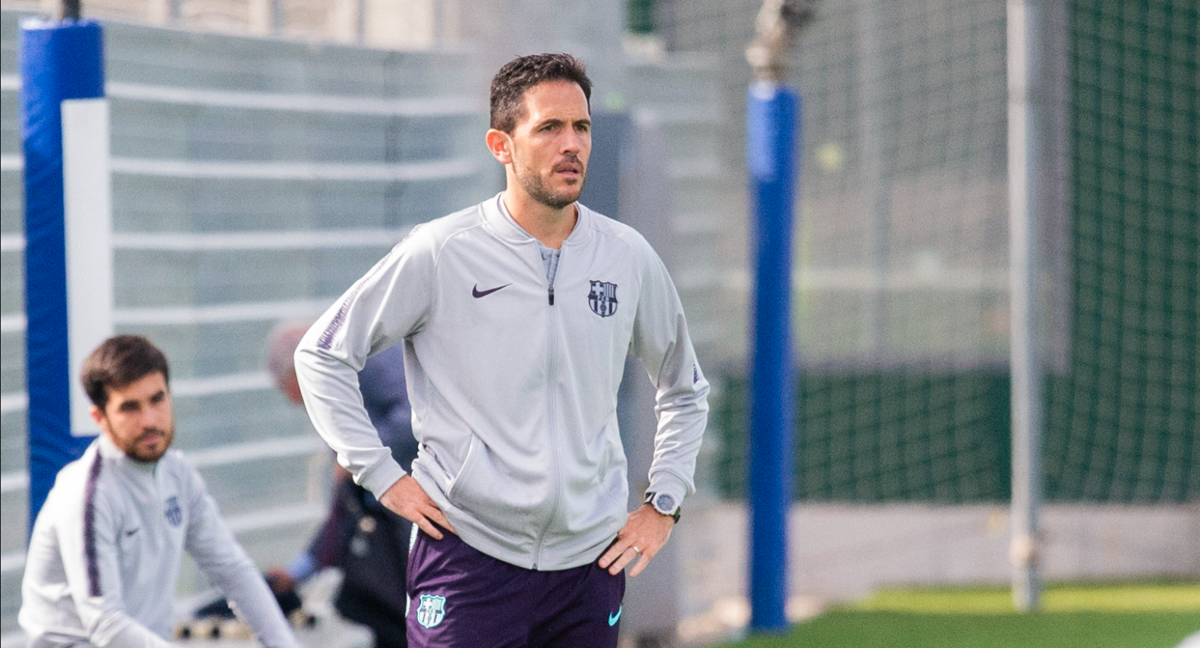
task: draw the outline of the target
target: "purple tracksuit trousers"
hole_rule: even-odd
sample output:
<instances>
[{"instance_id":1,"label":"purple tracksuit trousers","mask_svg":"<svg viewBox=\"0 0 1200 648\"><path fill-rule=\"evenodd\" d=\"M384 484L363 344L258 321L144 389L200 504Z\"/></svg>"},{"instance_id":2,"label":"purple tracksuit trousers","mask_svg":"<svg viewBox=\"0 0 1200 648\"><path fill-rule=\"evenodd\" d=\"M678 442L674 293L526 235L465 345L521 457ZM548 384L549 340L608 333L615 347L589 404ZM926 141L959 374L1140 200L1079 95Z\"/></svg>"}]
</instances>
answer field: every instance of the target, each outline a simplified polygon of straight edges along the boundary
<instances>
[{"instance_id":1,"label":"purple tracksuit trousers","mask_svg":"<svg viewBox=\"0 0 1200 648\"><path fill-rule=\"evenodd\" d=\"M410 599L406 616L409 648L616 648L625 586L625 573L613 576L593 562L579 567L557 571L534 571L506 563L477 551L448 531L441 540L435 540L414 527L415 537L409 555L407 589Z\"/></svg>"}]
</instances>

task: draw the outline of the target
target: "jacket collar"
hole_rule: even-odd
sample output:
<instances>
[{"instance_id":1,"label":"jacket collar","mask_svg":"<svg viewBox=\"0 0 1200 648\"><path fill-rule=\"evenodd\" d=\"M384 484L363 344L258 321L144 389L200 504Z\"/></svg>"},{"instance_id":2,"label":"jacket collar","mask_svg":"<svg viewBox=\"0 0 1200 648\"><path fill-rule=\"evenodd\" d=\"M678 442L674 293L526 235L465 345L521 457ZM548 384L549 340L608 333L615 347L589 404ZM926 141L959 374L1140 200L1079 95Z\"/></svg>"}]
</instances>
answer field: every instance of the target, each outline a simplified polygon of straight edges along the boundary
<instances>
[{"instance_id":1,"label":"jacket collar","mask_svg":"<svg viewBox=\"0 0 1200 648\"><path fill-rule=\"evenodd\" d=\"M517 244L524 244L536 242L535 238L518 224L508 212L502 201L503 192L499 192L496 196L481 203L481 207L487 227L498 237L510 243ZM574 228L563 244L564 247L576 245L586 241L590 235L592 217L591 211L581 203L576 202L578 217Z\"/></svg>"}]
</instances>

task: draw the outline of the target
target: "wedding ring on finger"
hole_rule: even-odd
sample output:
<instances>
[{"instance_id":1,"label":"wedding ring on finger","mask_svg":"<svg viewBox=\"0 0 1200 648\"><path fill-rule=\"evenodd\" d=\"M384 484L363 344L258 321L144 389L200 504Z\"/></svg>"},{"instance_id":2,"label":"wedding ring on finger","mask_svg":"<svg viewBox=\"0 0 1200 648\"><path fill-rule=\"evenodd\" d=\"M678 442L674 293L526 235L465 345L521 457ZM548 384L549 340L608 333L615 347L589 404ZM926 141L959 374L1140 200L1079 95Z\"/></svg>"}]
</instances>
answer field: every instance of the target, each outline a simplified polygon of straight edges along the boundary
<instances>
[{"instance_id":1,"label":"wedding ring on finger","mask_svg":"<svg viewBox=\"0 0 1200 648\"><path fill-rule=\"evenodd\" d=\"M631 547L636 555L641 555L642 552L640 548L635 545Z\"/></svg>"}]
</instances>

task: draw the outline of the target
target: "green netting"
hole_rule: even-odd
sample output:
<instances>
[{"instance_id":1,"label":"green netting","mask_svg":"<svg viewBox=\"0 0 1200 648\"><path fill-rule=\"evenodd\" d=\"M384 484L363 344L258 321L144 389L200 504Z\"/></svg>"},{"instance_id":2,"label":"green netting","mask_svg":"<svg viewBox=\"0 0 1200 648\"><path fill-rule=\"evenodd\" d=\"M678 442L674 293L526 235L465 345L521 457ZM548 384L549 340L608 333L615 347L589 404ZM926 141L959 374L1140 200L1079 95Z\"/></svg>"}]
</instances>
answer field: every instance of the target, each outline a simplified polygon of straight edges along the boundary
<instances>
[{"instance_id":1,"label":"green netting","mask_svg":"<svg viewBox=\"0 0 1200 648\"><path fill-rule=\"evenodd\" d=\"M1200 68L1200 5L1191 0L1131 2L1077 2L1073 4L1071 78L1074 309L1070 376L1050 382L1047 401L1048 429L1045 448L1046 491L1049 498L1112 501L1180 501L1200 498L1200 442L1196 416L1200 406L1197 345L1200 322Z\"/></svg>"},{"instance_id":2,"label":"green netting","mask_svg":"<svg viewBox=\"0 0 1200 648\"><path fill-rule=\"evenodd\" d=\"M1068 334L1062 362L1046 375L1043 465L1046 497L1052 501L1177 502L1200 500L1200 385L1197 380L1200 319L1200 78L1200 5L1193 0L1122 2L1093 0L1069 5L1069 241L1063 294ZM1010 491L1009 382L1004 370L921 368L945 366L910 356L860 360L856 371L837 370L837 362L801 366L797 388L795 498L808 500L968 502L1008 499ZM970 301L939 300L916 290L889 294L879 321L895 342L909 335L935 350L973 326ZM736 371L724 376L712 427L720 433L717 486L727 496L744 494L746 388ZM852 295L800 286L796 298L800 352L826 352L821 341L839 308L858 303ZM1006 304L980 292L979 321L993 330L1007 319ZM820 141L828 90L807 80L809 105L819 126L806 136ZM909 142L938 142L942 136L899 113L897 128ZM900 334L896 315L913 303L919 326ZM809 200L823 200L819 168L804 179ZM964 47L982 61L989 55L981 38L969 36ZM840 239L831 236L821 248L800 251L801 258L821 253ZM970 18L968 5L950 1L945 6ZM849 22L826 10L829 29ZM898 147L892 164L902 164L910 147ZM837 328L829 339L856 341ZM986 345L969 339L964 349L987 349ZM810 220L826 218L820 211L804 214ZM903 232L893 220L892 241ZM818 45L811 40L805 51L812 55ZM899 33L910 29L900 16ZM896 185L909 179L897 171Z\"/></svg>"},{"instance_id":3,"label":"green netting","mask_svg":"<svg viewBox=\"0 0 1200 648\"><path fill-rule=\"evenodd\" d=\"M953 502L1006 499L1009 495L1009 390L1007 377L989 373L963 374L884 373L802 377L796 399L803 404L797 424L796 465L793 493L796 499L876 502L902 500ZM744 496L745 452L744 432L746 381L727 374L721 378L723 395L715 412L713 428L724 433L717 474L719 491L730 497Z\"/></svg>"}]
</instances>

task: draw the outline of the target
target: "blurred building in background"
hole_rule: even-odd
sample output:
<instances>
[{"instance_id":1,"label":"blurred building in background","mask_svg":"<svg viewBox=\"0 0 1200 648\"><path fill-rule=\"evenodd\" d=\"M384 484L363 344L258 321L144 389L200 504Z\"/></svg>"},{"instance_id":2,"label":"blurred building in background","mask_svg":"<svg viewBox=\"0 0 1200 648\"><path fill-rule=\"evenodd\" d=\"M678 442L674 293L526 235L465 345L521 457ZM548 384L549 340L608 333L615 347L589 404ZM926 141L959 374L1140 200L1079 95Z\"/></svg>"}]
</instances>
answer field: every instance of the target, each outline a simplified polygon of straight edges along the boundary
<instances>
[{"instance_id":1,"label":"blurred building in background","mask_svg":"<svg viewBox=\"0 0 1200 648\"><path fill-rule=\"evenodd\" d=\"M244 544L262 565L290 557L323 512L326 452L304 418L275 392L263 369L262 340L278 318L316 315L414 225L475 202L502 188L502 174L483 146L488 81L496 67L518 54L558 49L582 56L596 81L593 110L627 118L641 168L654 167L658 215L631 217L659 245L680 291L700 358L714 384L713 411L695 497L680 528L680 616L722 623L739 613L709 614L744 591L742 512L749 276L744 128L745 92L752 75L742 53L752 37L758 0L613 0L602 2L415 0L84 0L85 15L105 20L112 140L117 329L150 335L171 357L180 445L199 466ZM1005 505L1010 493L1005 4L981 0L821 3L816 23L801 37L791 70L804 101L793 303L798 358L793 592L851 596L882 582L1003 582L1008 575ZM1154 575L1200 576L1200 357L1200 141L1196 34L1200 9L1185 0L1121 3L1063 0L1051 65L1061 82L1054 97L1055 209L1044 226L1047 375L1044 464L1050 577ZM25 443L22 192L16 49L18 20L51 7L13 2L0 14L0 191L3 564L3 634L14 631L25 536Z\"/></svg>"}]
</instances>

